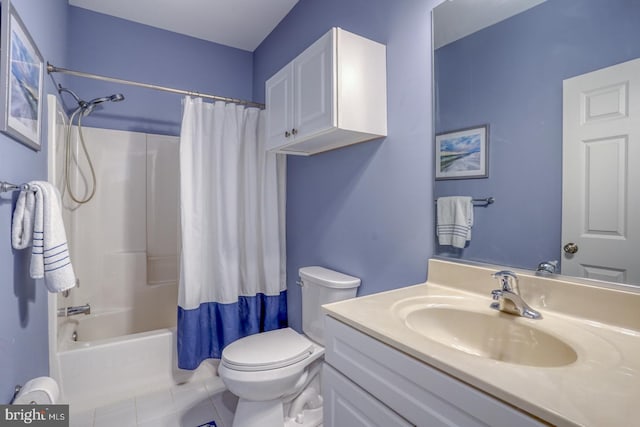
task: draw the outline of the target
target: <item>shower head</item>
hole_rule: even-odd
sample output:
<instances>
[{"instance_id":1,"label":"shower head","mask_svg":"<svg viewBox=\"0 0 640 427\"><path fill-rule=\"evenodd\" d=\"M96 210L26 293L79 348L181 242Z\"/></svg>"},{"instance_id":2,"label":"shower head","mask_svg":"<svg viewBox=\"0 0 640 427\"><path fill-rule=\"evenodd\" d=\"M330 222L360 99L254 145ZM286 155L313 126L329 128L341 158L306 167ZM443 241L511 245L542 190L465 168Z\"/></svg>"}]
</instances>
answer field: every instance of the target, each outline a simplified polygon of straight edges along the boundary
<instances>
[{"instance_id":1,"label":"shower head","mask_svg":"<svg viewBox=\"0 0 640 427\"><path fill-rule=\"evenodd\" d=\"M119 93L104 97L97 98L93 99L88 102L81 99L72 91L70 89L64 88L59 84L58 87L58 93L66 92L72 95L75 100L78 104L78 108L73 112L73 115L79 113L83 116L89 115L93 110L95 106L104 102L110 101L111 102L118 102L124 100L125 98L123 94Z\"/></svg>"},{"instance_id":2,"label":"shower head","mask_svg":"<svg viewBox=\"0 0 640 427\"><path fill-rule=\"evenodd\" d=\"M119 102L124 100L125 98L123 94L119 93L115 94L114 94L109 97L111 102Z\"/></svg>"},{"instance_id":3,"label":"shower head","mask_svg":"<svg viewBox=\"0 0 640 427\"><path fill-rule=\"evenodd\" d=\"M87 103L89 105L96 105L105 102L109 101L112 102L118 102L124 100L124 96L120 93L116 94L115 94L105 97L96 98L92 100Z\"/></svg>"}]
</instances>

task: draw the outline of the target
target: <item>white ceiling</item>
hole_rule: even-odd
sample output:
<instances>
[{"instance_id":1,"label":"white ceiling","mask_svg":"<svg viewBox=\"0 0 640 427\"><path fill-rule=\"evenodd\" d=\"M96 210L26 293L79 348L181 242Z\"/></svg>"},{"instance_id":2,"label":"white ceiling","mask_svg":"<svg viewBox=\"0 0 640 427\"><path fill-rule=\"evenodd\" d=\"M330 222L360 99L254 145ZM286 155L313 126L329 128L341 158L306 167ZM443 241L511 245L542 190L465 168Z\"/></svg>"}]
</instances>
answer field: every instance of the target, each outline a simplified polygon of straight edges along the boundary
<instances>
[{"instance_id":1,"label":"white ceiling","mask_svg":"<svg viewBox=\"0 0 640 427\"><path fill-rule=\"evenodd\" d=\"M547 0L447 0L434 9L434 45L436 49L510 17L542 3Z\"/></svg>"},{"instance_id":2,"label":"white ceiling","mask_svg":"<svg viewBox=\"0 0 640 427\"><path fill-rule=\"evenodd\" d=\"M258 46L296 4L299 0L104 0L69 0L70 5L194 37L253 52ZM541 3L546 0L448 0L439 5L434 12L434 47L438 48L524 11Z\"/></svg>"},{"instance_id":3,"label":"white ceiling","mask_svg":"<svg viewBox=\"0 0 640 427\"><path fill-rule=\"evenodd\" d=\"M101 13L225 45L253 52L258 46L296 4L299 0L69 0L69 4Z\"/></svg>"}]
</instances>

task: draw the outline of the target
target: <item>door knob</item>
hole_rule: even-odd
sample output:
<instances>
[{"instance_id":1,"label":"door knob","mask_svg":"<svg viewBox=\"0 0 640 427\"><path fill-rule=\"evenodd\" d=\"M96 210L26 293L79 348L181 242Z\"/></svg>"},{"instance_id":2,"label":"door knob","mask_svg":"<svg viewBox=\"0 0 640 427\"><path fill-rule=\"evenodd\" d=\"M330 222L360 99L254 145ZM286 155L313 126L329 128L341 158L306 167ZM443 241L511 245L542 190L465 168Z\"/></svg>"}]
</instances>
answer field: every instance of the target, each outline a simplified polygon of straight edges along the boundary
<instances>
[{"instance_id":1,"label":"door knob","mask_svg":"<svg viewBox=\"0 0 640 427\"><path fill-rule=\"evenodd\" d=\"M578 247L575 243L567 243L563 248L564 252L568 254L573 254L577 253L579 248Z\"/></svg>"},{"instance_id":2,"label":"door knob","mask_svg":"<svg viewBox=\"0 0 640 427\"><path fill-rule=\"evenodd\" d=\"M291 135L292 134L288 131L285 131L285 138L289 138Z\"/></svg>"}]
</instances>

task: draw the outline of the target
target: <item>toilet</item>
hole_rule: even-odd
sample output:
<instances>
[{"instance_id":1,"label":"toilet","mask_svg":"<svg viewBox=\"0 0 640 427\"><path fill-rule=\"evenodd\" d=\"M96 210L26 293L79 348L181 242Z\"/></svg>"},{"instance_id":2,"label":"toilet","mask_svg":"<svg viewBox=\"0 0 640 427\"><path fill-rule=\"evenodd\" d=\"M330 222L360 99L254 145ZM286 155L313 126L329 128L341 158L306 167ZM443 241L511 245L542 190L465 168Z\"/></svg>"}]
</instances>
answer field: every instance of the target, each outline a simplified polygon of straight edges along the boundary
<instances>
[{"instance_id":1,"label":"toilet","mask_svg":"<svg viewBox=\"0 0 640 427\"><path fill-rule=\"evenodd\" d=\"M321 267L313 266L300 268L299 273L302 292L303 335L290 328L279 329L249 336L233 342L223 350L218 372L220 377L231 392L240 398L239 399L232 427L315 427L322 424L322 403L320 376L324 352L324 334L322 305L355 297L361 279Z\"/></svg>"}]
</instances>

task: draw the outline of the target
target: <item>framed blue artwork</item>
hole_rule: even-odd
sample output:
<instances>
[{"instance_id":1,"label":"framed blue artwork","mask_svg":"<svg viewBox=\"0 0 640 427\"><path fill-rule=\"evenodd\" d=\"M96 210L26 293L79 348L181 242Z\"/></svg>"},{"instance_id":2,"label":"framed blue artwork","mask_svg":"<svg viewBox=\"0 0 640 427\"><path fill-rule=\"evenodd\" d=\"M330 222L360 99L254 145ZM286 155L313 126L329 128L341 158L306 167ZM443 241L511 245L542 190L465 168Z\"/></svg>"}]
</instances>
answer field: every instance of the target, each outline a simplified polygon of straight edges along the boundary
<instances>
[{"instance_id":1,"label":"framed blue artwork","mask_svg":"<svg viewBox=\"0 0 640 427\"><path fill-rule=\"evenodd\" d=\"M436 180L457 179L488 178L488 125L483 125L475 127L437 134L435 141L435 160L436 158L435 176Z\"/></svg>"},{"instance_id":2,"label":"framed blue artwork","mask_svg":"<svg viewBox=\"0 0 640 427\"><path fill-rule=\"evenodd\" d=\"M41 128L43 109L43 86L44 64L43 59L37 47L15 9L8 0L2 0L0 11L0 38L0 131L35 150L41 150Z\"/></svg>"}]
</instances>

